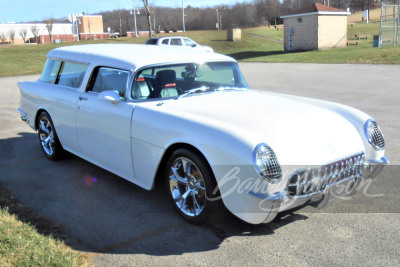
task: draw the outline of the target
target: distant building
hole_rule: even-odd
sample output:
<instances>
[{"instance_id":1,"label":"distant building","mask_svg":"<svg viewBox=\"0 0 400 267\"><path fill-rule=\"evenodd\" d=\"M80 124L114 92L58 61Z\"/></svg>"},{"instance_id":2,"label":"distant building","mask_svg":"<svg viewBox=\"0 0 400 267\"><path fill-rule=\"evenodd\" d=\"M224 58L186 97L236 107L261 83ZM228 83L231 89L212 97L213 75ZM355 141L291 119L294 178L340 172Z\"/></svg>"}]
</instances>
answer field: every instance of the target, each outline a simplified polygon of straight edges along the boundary
<instances>
[{"instance_id":1,"label":"distant building","mask_svg":"<svg viewBox=\"0 0 400 267\"><path fill-rule=\"evenodd\" d=\"M90 40L104 39L109 38L109 33L104 32L102 15L83 15L77 17L77 22L79 26L79 31L80 39L83 40L87 40L92 39Z\"/></svg>"},{"instance_id":2,"label":"distant building","mask_svg":"<svg viewBox=\"0 0 400 267\"><path fill-rule=\"evenodd\" d=\"M0 43L3 42L1 38L4 34L6 43L12 43L10 33L14 31L14 44L23 44L24 42L22 35L22 31L26 31L25 43L37 43L41 44L46 43L50 43L50 39L46 24L42 23L34 23L30 24L24 23L8 23L6 24L0 24ZM73 33L72 24L64 23L54 23L52 30L52 36L53 42L71 42L74 40ZM37 34L36 39L32 31L33 27L37 27Z\"/></svg>"},{"instance_id":3,"label":"distant building","mask_svg":"<svg viewBox=\"0 0 400 267\"><path fill-rule=\"evenodd\" d=\"M325 49L341 47L345 47L347 42L347 16L351 13L343 10L327 6L318 3L314 3L297 10L293 11L286 15L280 17L284 19L284 51L305 51L321 49Z\"/></svg>"},{"instance_id":4,"label":"distant building","mask_svg":"<svg viewBox=\"0 0 400 267\"><path fill-rule=\"evenodd\" d=\"M74 23L54 23L52 29L52 37L53 43L70 42L81 40L98 39L104 39L109 38L109 33L104 33L102 15L83 15L78 17ZM5 43L21 44L26 43L34 43L43 44L50 43L50 36L45 23L7 23L5 24L0 24L0 44ZM37 28L37 37L33 33L33 28ZM23 33L25 30L26 36L24 42ZM12 41L11 34L14 33L14 41Z\"/></svg>"}]
</instances>

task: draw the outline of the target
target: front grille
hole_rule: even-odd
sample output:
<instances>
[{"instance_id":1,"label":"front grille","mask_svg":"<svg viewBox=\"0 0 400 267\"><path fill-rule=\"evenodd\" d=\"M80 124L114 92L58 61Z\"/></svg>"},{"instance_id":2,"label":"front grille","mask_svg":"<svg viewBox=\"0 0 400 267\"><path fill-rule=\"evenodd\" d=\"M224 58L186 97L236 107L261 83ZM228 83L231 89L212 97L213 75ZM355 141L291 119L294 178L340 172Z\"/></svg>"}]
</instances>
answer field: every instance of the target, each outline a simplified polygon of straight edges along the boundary
<instances>
[{"instance_id":1,"label":"front grille","mask_svg":"<svg viewBox=\"0 0 400 267\"><path fill-rule=\"evenodd\" d=\"M370 131L371 139L371 143L376 146L382 149L385 147L385 142L381 131L379 126L378 125L375 121L371 121L372 129L372 131Z\"/></svg>"},{"instance_id":2,"label":"front grille","mask_svg":"<svg viewBox=\"0 0 400 267\"><path fill-rule=\"evenodd\" d=\"M326 187L329 187L339 182L353 178L362 176L363 165L365 160L364 151L351 156L320 166L301 169L294 172L290 178L287 187L288 195L291 197L305 197L320 193L325 190Z\"/></svg>"}]
</instances>

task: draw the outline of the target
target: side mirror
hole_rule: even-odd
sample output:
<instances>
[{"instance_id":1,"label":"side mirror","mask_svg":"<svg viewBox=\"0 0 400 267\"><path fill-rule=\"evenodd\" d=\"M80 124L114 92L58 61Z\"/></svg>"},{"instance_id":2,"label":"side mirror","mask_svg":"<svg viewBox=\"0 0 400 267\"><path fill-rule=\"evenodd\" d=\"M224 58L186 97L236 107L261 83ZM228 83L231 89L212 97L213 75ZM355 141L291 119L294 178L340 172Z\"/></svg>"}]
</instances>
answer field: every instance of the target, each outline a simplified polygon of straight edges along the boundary
<instances>
[{"instance_id":1,"label":"side mirror","mask_svg":"<svg viewBox=\"0 0 400 267\"><path fill-rule=\"evenodd\" d=\"M192 44L191 48L192 47L196 47L197 45L196 44Z\"/></svg>"},{"instance_id":2,"label":"side mirror","mask_svg":"<svg viewBox=\"0 0 400 267\"><path fill-rule=\"evenodd\" d=\"M99 94L97 98L100 100L111 102L111 103L116 104L120 102L121 102L121 97L120 99L119 93L118 93L114 91L108 90L110 91L104 91Z\"/></svg>"}]
</instances>

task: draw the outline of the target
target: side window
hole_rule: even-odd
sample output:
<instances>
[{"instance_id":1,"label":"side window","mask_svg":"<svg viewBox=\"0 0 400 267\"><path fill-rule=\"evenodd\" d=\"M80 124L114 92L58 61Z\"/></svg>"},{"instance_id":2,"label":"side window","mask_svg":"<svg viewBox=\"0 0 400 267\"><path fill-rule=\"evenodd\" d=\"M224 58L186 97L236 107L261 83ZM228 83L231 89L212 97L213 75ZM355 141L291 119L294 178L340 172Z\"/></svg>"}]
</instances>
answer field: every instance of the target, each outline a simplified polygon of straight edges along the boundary
<instances>
[{"instance_id":1,"label":"side window","mask_svg":"<svg viewBox=\"0 0 400 267\"><path fill-rule=\"evenodd\" d=\"M191 40L187 38L183 38L185 45L186 46L191 46L196 44Z\"/></svg>"},{"instance_id":2,"label":"side window","mask_svg":"<svg viewBox=\"0 0 400 267\"><path fill-rule=\"evenodd\" d=\"M163 45L168 45L169 43L169 39L164 39L162 42Z\"/></svg>"},{"instance_id":3,"label":"side window","mask_svg":"<svg viewBox=\"0 0 400 267\"><path fill-rule=\"evenodd\" d=\"M182 46L182 43L181 38L172 38L171 41L170 45L173 45Z\"/></svg>"},{"instance_id":4,"label":"side window","mask_svg":"<svg viewBox=\"0 0 400 267\"><path fill-rule=\"evenodd\" d=\"M57 80L57 84L75 88L79 88L81 84L85 74L87 68L86 64L75 63L69 62L63 62Z\"/></svg>"},{"instance_id":5,"label":"side window","mask_svg":"<svg viewBox=\"0 0 400 267\"><path fill-rule=\"evenodd\" d=\"M48 59L47 60L45 66L41 75L40 80L41 81L48 83L52 83L54 84L56 80L58 72L62 62L58 60Z\"/></svg>"},{"instance_id":6,"label":"side window","mask_svg":"<svg viewBox=\"0 0 400 267\"><path fill-rule=\"evenodd\" d=\"M96 70L97 72L92 88L88 90L90 91L99 93L101 92L111 90L119 93L119 95L124 99L126 91L126 86L128 81L129 75L128 71L111 68L105 67L101 67Z\"/></svg>"}]
</instances>

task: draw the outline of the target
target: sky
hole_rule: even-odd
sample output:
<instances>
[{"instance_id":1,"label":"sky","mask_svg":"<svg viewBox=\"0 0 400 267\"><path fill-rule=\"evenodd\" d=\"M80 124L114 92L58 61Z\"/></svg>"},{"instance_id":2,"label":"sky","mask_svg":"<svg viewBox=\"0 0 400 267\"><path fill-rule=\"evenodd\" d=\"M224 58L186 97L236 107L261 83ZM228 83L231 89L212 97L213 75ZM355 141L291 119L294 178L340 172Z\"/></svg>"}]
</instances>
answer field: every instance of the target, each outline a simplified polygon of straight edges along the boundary
<instances>
[{"instance_id":1,"label":"sky","mask_svg":"<svg viewBox=\"0 0 400 267\"><path fill-rule=\"evenodd\" d=\"M67 17L69 14L85 12L89 14L104 11L111 11L117 9L132 9L135 1L137 8L142 7L142 0L66 0L62 1L58 0L0 0L0 23L11 22L24 22L54 18L58 19ZM195 7L210 7L222 4L227 5L232 5L243 2L248 2L251 0L184 0L184 6L189 5ZM175 7L182 7L182 0L149 0L150 3L154 3L156 6Z\"/></svg>"}]
</instances>

